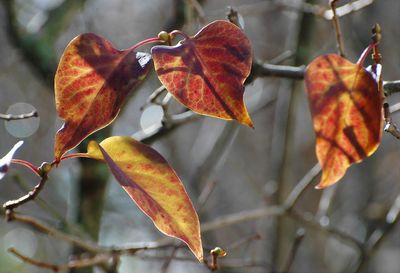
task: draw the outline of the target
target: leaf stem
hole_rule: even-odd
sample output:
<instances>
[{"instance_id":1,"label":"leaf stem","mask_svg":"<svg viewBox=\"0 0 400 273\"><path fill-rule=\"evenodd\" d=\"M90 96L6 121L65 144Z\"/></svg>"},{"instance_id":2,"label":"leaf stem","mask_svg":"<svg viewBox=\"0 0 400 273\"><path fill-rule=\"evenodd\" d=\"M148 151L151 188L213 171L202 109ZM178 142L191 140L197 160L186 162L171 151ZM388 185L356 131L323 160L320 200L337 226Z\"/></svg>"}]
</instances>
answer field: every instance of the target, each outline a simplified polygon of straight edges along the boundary
<instances>
[{"instance_id":1,"label":"leaf stem","mask_svg":"<svg viewBox=\"0 0 400 273\"><path fill-rule=\"evenodd\" d=\"M163 40L158 37L151 37L153 38L149 38L137 43L138 44L136 44L129 48L127 49L133 51L142 46L147 44L159 42L163 42Z\"/></svg>"},{"instance_id":2,"label":"leaf stem","mask_svg":"<svg viewBox=\"0 0 400 273\"><path fill-rule=\"evenodd\" d=\"M60 159L60 161L72 158L79 158L77 157L84 158L89 158L89 155L86 153L72 153L74 154L65 155L67 156L62 156Z\"/></svg>"},{"instance_id":3,"label":"leaf stem","mask_svg":"<svg viewBox=\"0 0 400 273\"><path fill-rule=\"evenodd\" d=\"M375 43L370 43L372 44L369 44L367 48L364 50L360 56L359 60L357 62L358 65L362 66L364 63L366 58L369 54L372 49L373 48L375 47Z\"/></svg>"},{"instance_id":4,"label":"leaf stem","mask_svg":"<svg viewBox=\"0 0 400 273\"><path fill-rule=\"evenodd\" d=\"M176 35L177 34L183 37L185 40L190 39L190 37L186 34L183 32L179 30L172 30L174 31L170 32L171 37L173 38L175 34Z\"/></svg>"},{"instance_id":5,"label":"leaf stem","mask_svg":"<svg viewBox=\"0 0 400 273\"><path fill-rule=\"evenodd\" d=\"M18 164L26 167L31 170L37 175L40 177L41 177L41 174L38 167L37 167L31 163L27 161L19 159L13 159L12 158L11 163L16 164Z\"/></svg>"}]
</instances>

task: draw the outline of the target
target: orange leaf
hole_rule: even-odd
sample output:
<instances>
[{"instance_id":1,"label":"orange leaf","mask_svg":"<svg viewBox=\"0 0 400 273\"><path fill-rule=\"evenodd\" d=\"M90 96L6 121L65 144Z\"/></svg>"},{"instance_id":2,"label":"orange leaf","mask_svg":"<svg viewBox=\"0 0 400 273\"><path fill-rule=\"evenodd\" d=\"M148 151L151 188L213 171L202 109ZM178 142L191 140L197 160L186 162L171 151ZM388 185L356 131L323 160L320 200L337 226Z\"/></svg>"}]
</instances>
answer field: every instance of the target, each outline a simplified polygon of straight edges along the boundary
<instances>
[{"instance_id":1,"label":"orange leaf","mask_svg":"<svg viewBox=\"0 0 400 273\"><path fill-rule=\"evenodd\" d=\"M55 94L56 106L59 116L65 120L63 127L57 132L55 142L55 157L57 161L64 153L78 145L81 141L94 132L106 126L113 121L119 112L122 105L129 92L141 82L149 71L151 56L145 53L136 52L131 49L125 50L116 50L110 42L94 34L88 33L75 37L66 48L61 58L55 77Z\"/></svg>"},{"instance_id":2,"label":"orange leaf","mask_svg":"<svg viewBox=\"0 0 400 273\"><path fill-rule=\"evenodd\" d=\"M250 73L252 61L251 43L239 27L226 21L216 21L202 28L195 36L185 39L175 46L154 46L151 51L156 71L161 82L178 101L196 113L228 120L236 120L248 126L254 127L243 101L244 87L243 83Z\"/></svg>"},{"instance_id":3,"label":"orange leaf","mask_svg":"<svg viewBox=\"0 0 400 273\"><path fill-rule=\"evenodd\" d=\"M95 159L103 160L107 163L113 174L123 188L146 215L151 218L157 228L165 234L179 239L186 243L200 262L203 258L203 252L200 234L200 226L197 214L184 188L182 183L174 171L160 154L150 147L135 140L129 137L124 137L117 136L108 138L100 143L100 145L93 141L90 142L88 148L88 156Z\"/></svg>"},{"instance_id":4,"label":"orange leaf","mask_svg":"<svg viewBox=\"0 0 400 273\"><path fill-rule=\"evenodd\" d=\"M379 145L381 139L383 122L381 110L382 106L382 96L379 92L376 79L360 65L355 64L335 54L331 54L318 57L308 65L305 75L305 81L313 122L314 129L316 133L316 153L323 170L322 178L317 188L324 188L335 183L344 176L346 170L351 164L360 162L365 158L373 154Z\"/></svg>"}]
</instances>

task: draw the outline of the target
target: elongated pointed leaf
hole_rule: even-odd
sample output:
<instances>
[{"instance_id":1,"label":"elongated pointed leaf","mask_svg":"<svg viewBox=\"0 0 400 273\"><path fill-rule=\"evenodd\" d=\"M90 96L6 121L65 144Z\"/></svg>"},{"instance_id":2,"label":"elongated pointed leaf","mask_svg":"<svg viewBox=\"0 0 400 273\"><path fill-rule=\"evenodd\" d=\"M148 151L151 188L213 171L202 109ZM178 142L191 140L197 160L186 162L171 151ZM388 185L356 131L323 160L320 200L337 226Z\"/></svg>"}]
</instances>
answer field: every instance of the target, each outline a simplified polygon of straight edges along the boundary
<instances>
[{"instance_id":1,"label":"elongated pointed leaf","mask_svg":"<svg viewBox=\"0 0 400 273\"><path fill-rule=\"evenodd\" d=\"M200 262L203 258L203 253L200 232L199 220L196 212L179 178L163 157L152 148L129 137L124 137L116 136L108 138L100 143L90 142L88 148L88 155L95 159L105 160L116 179L144 213L151 218L157 228L165 234L179 239L186 243Z\"/></svg>"},{"instance_id":2,"label":"elongated pointed leaf","mask_svg":"<svg viewBox=\"0 0 400 273\"><path fill-rule=\"evenodd\" d=\"M253 128L252 122L243 101L244 83L250 72L252 61L252 52L250 42L240 28L226 21L216 21L204 27L193 37L184 40L175 46L154 46L151 51L156 71L161 82L176 99L191 110L200 114L228 120L236 120Z\"/></svg>"},{"instance_id":3,"label":"elongated pointed leaf","mask_svg":"<svg viewBox=\"0 0 400 273\"><path fill-rule=\"evenodd\" d=\"M89 135L111 123L118 114L123 103L129 92L142 81L149 71L151 56L145 53L136 52L132 50L116 50L110 42L94 34L88 33L79 36L72 40L65 50L60 61L55 77L55 96L57 112L61 118L65 120L63 127L57 132L55 140L55 156L57 160L67 151L73 148Z\"/></svg>"},{"instance_id":4,"label":"elongated pointed leaf","mask_svg":"<svg viewBox=\"0 0 400 273\"><path fill-rule=\"evenodd\" d=\"M13 147L4 157L0 159L0 180L5 176L8 171L12 159L16 151L22 146L23 142L24 141L18 141Z\"/></svg>"},{"instance_id":5,"label":"elongated pointed leaf","mask_svg":"<svg viewBox=\"0 0 400 273\"><path fill-rule=\"evenodd\" d=\"M343 177L347 169L351 164L359 162L374 153L380 143L382 132L383 121L381 112L382 106L382 94L379 93L377 83L373 76L361 66L353 63L335 54L331 54L318 57L308 65L305 75L305 80L316 138L316 154L323 169L323 173L318 188L323 188L333 184Z\"/></svg>"}]
</instances>

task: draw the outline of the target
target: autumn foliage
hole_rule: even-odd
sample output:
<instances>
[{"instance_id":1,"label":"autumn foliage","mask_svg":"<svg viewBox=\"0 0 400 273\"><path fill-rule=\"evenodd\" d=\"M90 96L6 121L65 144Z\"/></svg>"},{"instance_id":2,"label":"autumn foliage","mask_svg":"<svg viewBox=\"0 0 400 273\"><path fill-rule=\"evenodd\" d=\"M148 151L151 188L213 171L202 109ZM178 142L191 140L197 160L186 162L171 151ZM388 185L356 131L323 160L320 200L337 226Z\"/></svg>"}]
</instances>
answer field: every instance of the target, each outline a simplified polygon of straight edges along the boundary
<instances>
[{"instance_id":1,"label":"autumn foliage","mask_svg":"<svg viewBox=\"0 0 400 273\"><path fill-rule=\"evenodd\" d=\"M87 154L64 155L94 132L108 125L116 118L129 94L146 78L153 63L160 81L178 102L196 113L226 120L235 120L249 127L254 127L243 100L245 79L249 76L253 59L251 44L242 29L227 21L215 21L204 27L192 38L178 30L146 40L125 50L116 50L108 40L91 33L79 35L68 44L61 58L55 77L55 102L58 114L64 121L64 126L55 134L54 160L47 169L37 169L37 173L45 177L52 167L59 165L67 158L80 156L105 162L116 179L131 198L161 232L184 241L199 261L203 261L203 248L200 233L199 219L181 180L165 159L152 148L128 136L113 136L98 143L90 141ZM316 138L316 154L324 172L317 188L324 188L339 181L351 164L359 162L374 153L381 141L383 119L381 111L383 94L379 86L379 79L364 68L362 62L355 64L335 53L318 57L308 65L305 74L305 82ZM22 143L18 143L0 162L0 179L10 166L12 156ZM136 51L140 45L155 42L160 44L151 48L151 54ZM177 37L182 37L181 41L172 46L172 40Z\"/></svg>"},{"instance_id":2,"label":"autumn foliage","mask_svg":"<svg viewBox=\"0 0 400 273\"><path fill-rule=\"evenodd\" d=\"M243 101L244 88L243 84L250 72L252 61L252 52L250 42L240 28L226 21L216 21L200 30L195 36L186 38L175 46L154 46L151 51L156 72L161 82L178 101L196 113L228 120L236 120L248 126L254 127Z\"/></svg>"},{"instance_id":3,"label":"autumn foliage","mask_svg":"<svg viewBox=\"0 0 400 273\"><path fill-rule=\"evenodd\" d=\"M373 153L377 148L381 139L383 122L382 113L382 95L378 89L378 83L371 73L358 64L354 64L336 54L319 56L308 65L305 75L305 81L316 138L316 151L317 157L323 169L323 173L318 188L322 188L332 185L344 176L346 170L351 164L359 162Z\"/></svg>"}]
</instances>

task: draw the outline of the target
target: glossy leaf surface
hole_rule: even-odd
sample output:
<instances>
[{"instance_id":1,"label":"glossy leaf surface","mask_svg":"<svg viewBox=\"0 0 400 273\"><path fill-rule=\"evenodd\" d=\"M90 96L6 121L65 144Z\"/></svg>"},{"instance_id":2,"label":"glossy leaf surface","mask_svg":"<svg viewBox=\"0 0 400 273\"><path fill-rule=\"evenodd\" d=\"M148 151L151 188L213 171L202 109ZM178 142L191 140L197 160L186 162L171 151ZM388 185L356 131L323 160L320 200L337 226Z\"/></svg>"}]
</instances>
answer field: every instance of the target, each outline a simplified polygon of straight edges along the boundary
<instances>
[{"instance_id":1,"label":"glossy leaf surface","mask_svg":"<svg viewBox=\"0 0 400 273\"><path fill-rule=\"evenodd\" d=\"M13 147L4 157L0 159L0 180L5 176L8 170L11 163L13 157L16 151L22 146L23 142L24 141L18 141Z\"/></svg>"},{"instance_id":2,"label":"glossy leaf surface","mask_svg":"<svg viewBox=\"0 0 400 273\"><path fill-rule=\"evenodd\" d=\"M117 116L124 101L130 91L147 75L151 62L151 55L144 53L136 52L132 50L116 50L110 42L94 34L88 33L75 37L66 48L61 58L55 77L55 96L57 112L61 118L65 120L63 127L57 132L55 142L55 156L57 160L67 151L73 148L90 134L106 126Z\"/></svg>"},{"instance_id":3,"label":"glossy leaf surface","mask_svg":"<svg viewBox=\"0 0 400 273\"><path fill-rule=\"evenodd\" d=\"M228 120L236 120L248 126L254 127L243 101L244 87L243 83L250 73L252 61L252 51L250 42L240 28L226 21L216 21L202 28L195 36L183 40L175 46L154 46L151 51L156 71L161 82L178 101L196 113Z\"/></svg>"},{"instance_id":4,"label":"glossy leaf surface","mask_svg":"<svg viewBox=\"0 0 400 273\"><path fill-rule=\"evenodd\" d=\"M383 121L381 112L382 106L382 95L379 93L377 83L373 76L361 66L353 63L335 54L319 56L307 66L305 77L305 81L316 137L316 153L323 170L322 178L317 188L323 188L333 184L343 177L347 169L351 164L359 162L373 153L379 145L381 138Z\"/></svg>"},{"instance_id":5,"label":"glossy leaf surface","mask_svg":"<svg viewBox=\"0 0 400 273\"><path fill-rule=\"evenodd\" d=\"M199 220L196 212L184 188L182 183L174 171L163 157L152 148L129 137L124 137L117 136L108 138L100 143L100 147L96 142L90 142L88 148L88 155L92 158L101 160L105 160L113 174L123 188L147 216L151 218L157 228L165 234L179 239L186 243L197 258L201 261L203 257Z\"/></svg>"}]
</instances>

